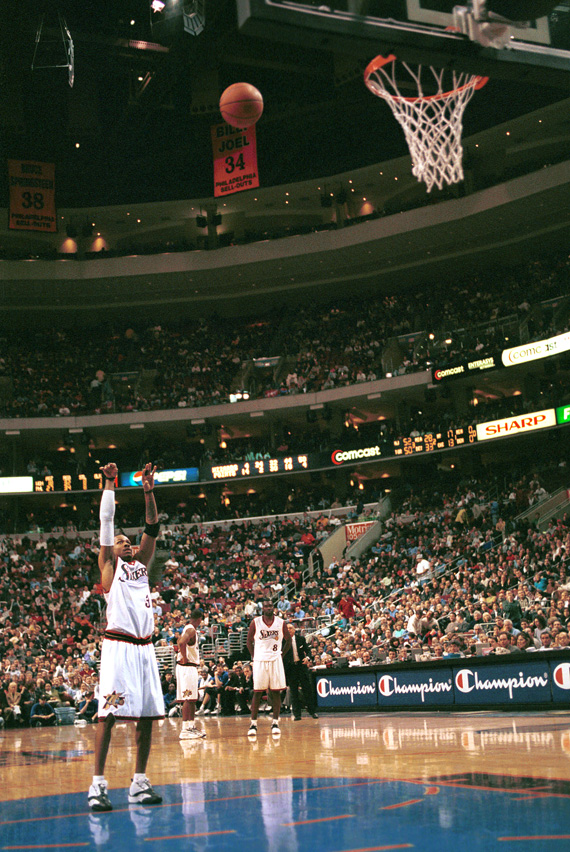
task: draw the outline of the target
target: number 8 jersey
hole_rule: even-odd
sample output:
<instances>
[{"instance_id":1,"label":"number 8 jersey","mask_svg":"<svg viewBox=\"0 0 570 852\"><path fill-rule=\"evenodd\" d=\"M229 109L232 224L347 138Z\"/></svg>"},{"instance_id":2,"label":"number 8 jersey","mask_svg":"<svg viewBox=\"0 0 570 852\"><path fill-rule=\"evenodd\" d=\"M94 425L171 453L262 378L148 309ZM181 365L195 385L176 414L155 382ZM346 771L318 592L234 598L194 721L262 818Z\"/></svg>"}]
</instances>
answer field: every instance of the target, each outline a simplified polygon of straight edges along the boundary
<instances>
[{"instance_id":1,"label":"number 8 jersey","mask_svg":"<svg viewBox=\"0 0 570 852\"><path fill-rule=\"evenodd\" d=\"M116 567L110 590L105 596L107 604L107 631L117 631L141 638L150 636L154 630L154 619L151 602L147 568L143 563L137 561L127 562L118 557Z\"/></svg>"},{"instance_id":2,"label":"number 8 jersey","mask_svg":"<svg viewBox=\"0 0 570 852\"><path fill-rule=\"evenodd\" d=\"M284 622L281 618L274 616L272 624L268 626L261 615L254 619L255 628L254 643L254 661L274 661L281 658L283 637L283 626Z\"/></svg>"}]
</instances>

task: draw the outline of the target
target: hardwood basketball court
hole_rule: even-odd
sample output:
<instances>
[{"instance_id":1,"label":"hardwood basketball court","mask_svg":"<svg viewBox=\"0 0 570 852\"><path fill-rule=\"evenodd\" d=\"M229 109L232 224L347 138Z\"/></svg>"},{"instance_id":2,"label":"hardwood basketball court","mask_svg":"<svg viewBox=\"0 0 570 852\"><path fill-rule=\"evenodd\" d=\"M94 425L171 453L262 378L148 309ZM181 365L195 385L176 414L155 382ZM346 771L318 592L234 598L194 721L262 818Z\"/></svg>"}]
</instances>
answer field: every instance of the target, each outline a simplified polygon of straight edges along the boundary
<instances>
[{"instance_id":1,"label":"hardwood basketball court","mask_svg":"<svg viewBox=\"0 0 570 852\"><path fill-rule=\"evenodd\" d=\"M0 850L29 849L112 849L116 852L156 849L221 850L245 849L329 852L400 849L443 850L570 850L570 713L453 713L335 714L296 722L286 715L281 721L282 735L277 741L271 736L269 718L260 714L258 739L251 743L246 736L248 717L202 718L197 723L207 731L207 740L179 741L180 718L156 723L148 775L164 797L163 805L147 808L127 805L127 795L134 759L134 726L126 723L116 725L106 771L114 810L107 814L90 814L85 797L92 773L94 726L11 730L1 733Z\"/></svg>"}]
</instances>

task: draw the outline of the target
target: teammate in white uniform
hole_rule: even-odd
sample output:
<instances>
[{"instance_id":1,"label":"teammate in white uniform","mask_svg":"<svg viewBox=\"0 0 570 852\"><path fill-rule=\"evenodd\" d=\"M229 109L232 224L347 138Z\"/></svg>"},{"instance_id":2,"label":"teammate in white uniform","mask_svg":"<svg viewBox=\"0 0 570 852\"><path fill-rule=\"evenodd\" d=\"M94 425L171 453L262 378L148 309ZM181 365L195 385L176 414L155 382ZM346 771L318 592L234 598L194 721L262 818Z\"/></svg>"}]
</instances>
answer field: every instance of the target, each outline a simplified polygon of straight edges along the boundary
<instances>
[{"instance_id":1,"label":"teammate in white uniform","mask_svg":"<svg viewBox=\"0 0 570 852\"><path fill-rule=\"evenodd\" d=\"M178 651L176 665L177 702L182 704L182 730L180 734L180 739L203 739L207 735L202 731L197 729L194 723L196 702L198 698L198 670L200 661L197 629L201 623L202 613L200 609L195 609L191 612L189 623L183 630L178 640Z\"/></svg>"},{"instance_id":2,"label":"teammate in white uniform","mask_svg":"<svg viewBox=\"0 0 570 852\"><path fill-rule=\"evenodd\" d=\"M155 467L148 463L141 475L145 499L145 531L135 560L130 540L124 535L114 536L115 485L118 469L113 462L100 469L106 477L100 511L101 527L100 550L98 560L101 573L101 583L107 604L107 625L102 646L100 673L98 722L95 741L95 771L88 795L88 804L93 811L107 811L113 809L108 796L104 769L115 719L136 720L136 766L128 797L130 803L157 804L163 800L152 788L145 772L152 741L152 720L164 717L164 705L157 662L152 641L154 623L147 568L154 554L159 527L157 510L153 492Z\"/></svg>"},{"instance_id":3,"label":"teammate in white uniform","mask_svg":"<svg viewBox=\"0 0 570 852\"><path fill-rule=\"evenodd\" d=\"M257 718L262 695L266 690L271 703L273 716L272 725L272 735L280 736L279 719L282 690L286 689L286 681L283 663L283 655L287 653L291 645L291 639L288 628L282 619L274 615L273 602L266 598L262 603L262 615L253 619L248 630L247 645L253 661L253 694L251 706L251 721L247 736L254 738L257 734Z\"/></svg>"}]
</instances>

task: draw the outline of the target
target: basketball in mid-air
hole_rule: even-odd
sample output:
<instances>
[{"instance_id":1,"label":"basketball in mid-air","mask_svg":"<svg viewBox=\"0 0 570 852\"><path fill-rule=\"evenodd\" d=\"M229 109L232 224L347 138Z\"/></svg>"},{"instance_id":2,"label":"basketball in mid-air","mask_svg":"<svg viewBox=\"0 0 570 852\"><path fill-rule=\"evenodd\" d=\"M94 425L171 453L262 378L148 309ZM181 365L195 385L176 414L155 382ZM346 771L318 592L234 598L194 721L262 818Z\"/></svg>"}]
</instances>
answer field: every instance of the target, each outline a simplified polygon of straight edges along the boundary
<instances>
[{"instance_id":1,"label":"basketball in mid-air","mask_svg":"<svg viewBox=\"0 0 570 852\"><path fill-rule=\"evenodd\" d=\"M261 116L263 111L263 98L259 90L249 83L238 82L225 89L220 98L219 107L223 118L228 124L236 128L244 128L255 124Z\"/></svg>"}]
</instances>

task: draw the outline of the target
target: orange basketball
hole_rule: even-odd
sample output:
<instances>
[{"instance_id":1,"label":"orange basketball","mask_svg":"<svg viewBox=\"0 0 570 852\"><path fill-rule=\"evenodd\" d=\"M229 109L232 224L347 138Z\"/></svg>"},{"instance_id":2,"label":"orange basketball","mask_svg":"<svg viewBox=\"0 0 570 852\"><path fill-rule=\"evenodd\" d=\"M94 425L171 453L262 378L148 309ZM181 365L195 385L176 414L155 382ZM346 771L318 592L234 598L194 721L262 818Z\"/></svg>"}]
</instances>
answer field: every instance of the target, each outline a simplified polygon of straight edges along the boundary
<instances>
[{"instance_id":1,"label":"orange basketball","mask_svg":"<svg viewBox=\"0 0 570 852\"><path fill-rule=\"evenodd\" d=\"M227 123L236 128L248 127L256 123L263 113L263 98L260 92L251 84L240 82L231 85L223 92L220 98L219 106L222 116Z\"/></svg>"}]
</instances>

